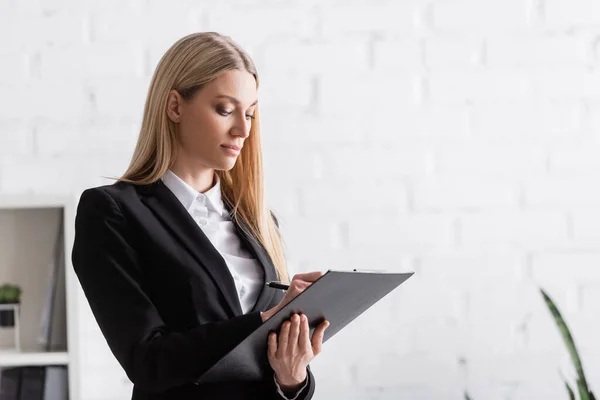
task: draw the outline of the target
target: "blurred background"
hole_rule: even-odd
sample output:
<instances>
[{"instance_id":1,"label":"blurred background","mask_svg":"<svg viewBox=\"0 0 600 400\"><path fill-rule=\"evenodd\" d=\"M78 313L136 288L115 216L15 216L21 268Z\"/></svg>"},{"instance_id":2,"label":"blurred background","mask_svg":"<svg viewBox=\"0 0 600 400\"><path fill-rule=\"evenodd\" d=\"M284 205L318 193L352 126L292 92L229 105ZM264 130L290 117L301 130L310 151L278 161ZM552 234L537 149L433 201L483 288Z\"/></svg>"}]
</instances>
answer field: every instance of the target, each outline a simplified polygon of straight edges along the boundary
<instances>
[{"instance_id":1,"label":"blurred background","mask_svg":"<svg viewBox=\"0 0 600 400\"><path fill-rule=\"evenodd\" d=\"M0 281L22 284L24 345L35 346L45 290L34 283L50 275L25 268L33 263L47 269L60 220L64 225L64 250L71 253L74 206L84 188L113 183L102 176L119 176L127 168L136 141L149 81L160 57L178 38L196 31L216 31L230 36L250 53L258 67L261 84L259 90L268 200L278 215L295 272L353 268L415 271L415 275L329 341L312 365L318 383L314 399L463 399L466 390L474 400L569 399L564 380L573 384L576 376L567 349L539 291L542 287L554 299L573 332L591 389L600 390L600 2L587 0L328 0L316 1L0 0L0 206ZM67 364L72 400L114 400L130 398L132 385L111 355L66 258L66 299L57 309L67 312L68 346L53 359L43 354L28 359L0 350L0 366ZM8 347L14 336L0 328L1 338ZM44 250L49 256L38 260L30 254Z\"/></svg>"}]
</instances>

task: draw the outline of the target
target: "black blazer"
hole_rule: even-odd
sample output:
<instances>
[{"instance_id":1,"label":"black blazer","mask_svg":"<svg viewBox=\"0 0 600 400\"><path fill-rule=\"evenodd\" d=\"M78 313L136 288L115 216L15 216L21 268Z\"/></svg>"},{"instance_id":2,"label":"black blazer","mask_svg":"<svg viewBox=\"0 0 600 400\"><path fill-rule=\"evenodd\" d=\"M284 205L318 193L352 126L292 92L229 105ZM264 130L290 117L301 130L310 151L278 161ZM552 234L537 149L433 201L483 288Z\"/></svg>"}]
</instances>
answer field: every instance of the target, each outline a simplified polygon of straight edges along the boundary
<instances>
[{"instance_id":1,"label":"black blazer","mask_svg":"<svg viewBox=\"0 0 600 400\"><path fill-rule=\"evenodd\" d=\"M262 323L260 313L278 304L282 297L281 291L263 287L255 307L243 315L233 279L222 257L172 192L159 180L151 185L135 185L123 182L87 189L81 195L77 209L72 264L99 326L112 352L134 385L132 400L281 399L277 392L273 379L273 372L268 362L263 362L267 380L252 382L244 381L242 367L239 381L204 384L194 383L206 370ZM242 241L261 263L267 280L276 279L274 265L265 250L241 222L233 220ZM308 386L297 399L305 400L312 398L316 380L308 368Z\"/></svg>"}]
</instances>

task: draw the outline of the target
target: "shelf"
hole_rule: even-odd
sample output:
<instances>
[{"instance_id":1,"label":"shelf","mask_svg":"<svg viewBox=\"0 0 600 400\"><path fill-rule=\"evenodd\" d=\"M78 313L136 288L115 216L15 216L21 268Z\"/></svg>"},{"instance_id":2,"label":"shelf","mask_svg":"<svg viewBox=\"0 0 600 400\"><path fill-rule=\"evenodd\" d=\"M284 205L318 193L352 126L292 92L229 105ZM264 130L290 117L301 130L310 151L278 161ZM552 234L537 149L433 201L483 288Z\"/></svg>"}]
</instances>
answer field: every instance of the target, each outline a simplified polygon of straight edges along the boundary
<instances>
[{"instance_id":1,"label":"shelf","mask_svg":"<svg viewBox=\"0 0 600 400\"><path fill-rule=\"evenodd\" d=\"M4 350L0 349L0 368L24 366L62 365L68 365L68 352L19 352L12 350Z\"/></svg>"},{"instance_id":2,"label":"shelf","mask_svg":"<svg viewBox=\"0 0 600 400\"><path fill-rule=\"evenodd\" d=\"M70 199L62 196L45 195L41 196L37 195L3 195L0 199L0 210L5 209L18 209L41 208L61 208L68 204Z\"/></svg>"},{"instance_id":3,"label":"shelf","mask_svg":"<svg viewBox=\"0 0 600 400\"><path fill-rule=\"evenodd\" d=\"M0 196L0 284L7 283L18 285L23 289L19 314L19 341L14 338L14 327L5 330L0 327L0 369L19 367L39 367L48 366L67 367L69 399L81 399L80 372L81 354L77 351L79 339L75 334L78 327L78 310L74 302L80 294L77 280L69 256L74 238L74 220L77 202L76 195L61 195L28 193ZM71 325L77 329L68 329ZM20 345L20 352L16 347Z\"/></svg>"}]
</instances>

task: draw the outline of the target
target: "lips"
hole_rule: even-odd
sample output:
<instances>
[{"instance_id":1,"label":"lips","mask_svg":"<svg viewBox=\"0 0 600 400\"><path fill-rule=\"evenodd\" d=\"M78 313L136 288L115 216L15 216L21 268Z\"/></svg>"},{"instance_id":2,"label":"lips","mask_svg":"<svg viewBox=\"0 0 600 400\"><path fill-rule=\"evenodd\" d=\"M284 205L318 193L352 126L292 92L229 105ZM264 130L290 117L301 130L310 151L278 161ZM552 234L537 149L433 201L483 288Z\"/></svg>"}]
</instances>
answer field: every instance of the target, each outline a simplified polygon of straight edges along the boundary
<instances>
[{"instance_id":1,"label":"lips","mask_svg":"<svg viewBox=\"0 0 600 400\"><path fill-rule=\"evenodd\" d=\"M241 147L236 145L222 145L223 147L228 148L239 151L240 149L241 151Z\"/></svg>"}]
</instances>

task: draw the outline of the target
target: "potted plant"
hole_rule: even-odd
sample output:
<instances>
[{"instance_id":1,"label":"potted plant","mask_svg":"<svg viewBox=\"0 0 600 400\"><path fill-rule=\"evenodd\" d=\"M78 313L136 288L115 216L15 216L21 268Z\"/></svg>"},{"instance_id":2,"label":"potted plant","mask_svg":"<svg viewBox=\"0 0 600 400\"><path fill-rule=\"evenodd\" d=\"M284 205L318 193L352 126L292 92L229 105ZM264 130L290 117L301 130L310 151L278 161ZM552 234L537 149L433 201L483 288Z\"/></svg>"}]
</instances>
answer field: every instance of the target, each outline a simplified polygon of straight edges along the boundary
<instances>
[{"instance_id":1,"label":"potted plant","mask_svg":"<svg viewBox=\"0 0 600 400\"><path fill-rule=\"evenodd\" d=\"M20 304L20 300L21 290L19 286L15 285L5 284L0 287L0 305L11 305ZM0 327L10 327L14 326L15 322L15 309L2 309L0 312Z\"/></svg>"},{"instance_id":2,"label":"potted plant","mask_svg":"<svg viewBox=\"0 0 600 400\"><path fill-rule=\"evenodd\" d=\"M567 325L558 308L548 294L543 289L539 289L547 306L558 328L571 357L573 363L577 374L575 391L566 381L565 386L570 400L596 400L596 398L589 387L583 368L581 360L571 333ZM465 394L465 400L471 400L467 392Z\"/></svg>"},{"instance_id":3,"label":"potted plant","mask_svg":"<svg viewBox=\"0 0 600 400\"><path fill-rule=\"evenodd\" d=\"M575 392L566 381L565 383L566 389L569 395L569 400L575 400L576 396L575 393L577 393L580 400L595 400L595 397L589 388L580 357L575 344L574 340L568 327L560 312L555 304L545 291L541 290L542 295L557 325L568 350L575 368L577 376L576 381L577 386Z\"/></svg>"}]
</instances>

